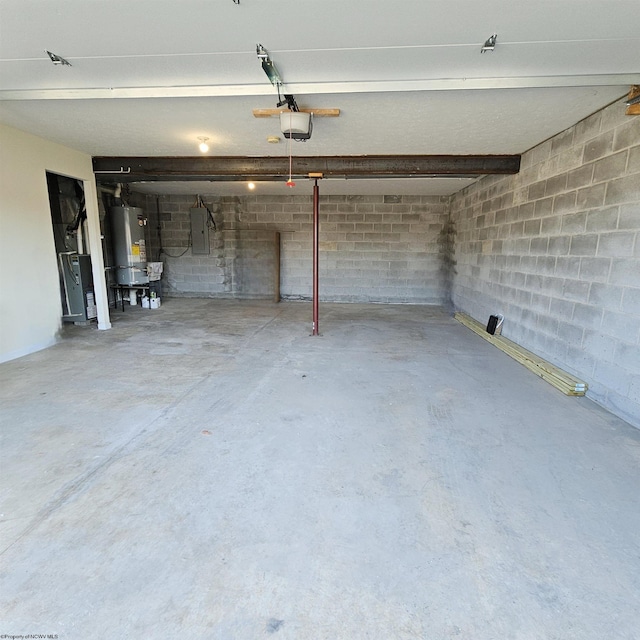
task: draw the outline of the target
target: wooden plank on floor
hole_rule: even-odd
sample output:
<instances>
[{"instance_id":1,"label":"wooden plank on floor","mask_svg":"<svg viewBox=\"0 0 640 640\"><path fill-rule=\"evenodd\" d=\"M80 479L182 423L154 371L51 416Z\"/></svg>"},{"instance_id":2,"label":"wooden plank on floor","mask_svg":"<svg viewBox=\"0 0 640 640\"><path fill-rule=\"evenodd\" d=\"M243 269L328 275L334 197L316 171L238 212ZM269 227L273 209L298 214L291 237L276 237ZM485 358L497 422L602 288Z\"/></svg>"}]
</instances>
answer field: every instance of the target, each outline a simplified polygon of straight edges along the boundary
<instances>
[{"instance_id":1,"label":"wooden plank on floor","mask_svg":"<svg viewBox=\"0 0 640 640\"><path fill-rule=\"evenodd\" d=\"M567 395L584 396L589 386L583 381L502 336L489 334L484 326L466 314L456 313L454 317L461 323L498 348L562 392Z\"/></svg>"}]
</instances>

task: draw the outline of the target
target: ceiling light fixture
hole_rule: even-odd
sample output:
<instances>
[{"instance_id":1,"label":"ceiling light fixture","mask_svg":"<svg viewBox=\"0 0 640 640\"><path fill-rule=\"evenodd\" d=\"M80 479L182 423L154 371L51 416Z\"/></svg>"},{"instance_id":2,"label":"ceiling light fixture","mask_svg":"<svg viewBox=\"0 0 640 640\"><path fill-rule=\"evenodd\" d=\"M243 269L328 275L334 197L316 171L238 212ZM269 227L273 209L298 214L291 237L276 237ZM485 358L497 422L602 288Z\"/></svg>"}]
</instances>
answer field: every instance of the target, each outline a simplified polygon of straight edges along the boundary
<instances>
[{"instance_id":1,"label":"ceiling light fixture","mask_svg":"<svg viewBox=\"0 0 640 640\"><path fill-rule=\"evenodd\" d=\"M47 50L45 50L53 64L56 65L68 66L72 66L66 59L62 57Z\"/></svg>"},{"instance_id":2,"label":"ceiling light fixture","mask_svg":"<svg viewBox=\"0 0 640 640\"><path fill-rule=\"evenodd\" d=\"M482 48L481 49L481 53L484 53L488 51L494 51L496 43L497 38L497 34L493 34L486 40Z\"/></svg>"},{"instance_id":3,"label":"ceiling light fixture","mask_svg":"<svg viewBox=\"0 0 640 640\"><path fill-rule=\"evenodd\" d=\"M209 137L199 136L197 139L200 141L199 148L202 153L205 153L209 151L209 146L207 143Z\"/></svg>"}]
</instances>

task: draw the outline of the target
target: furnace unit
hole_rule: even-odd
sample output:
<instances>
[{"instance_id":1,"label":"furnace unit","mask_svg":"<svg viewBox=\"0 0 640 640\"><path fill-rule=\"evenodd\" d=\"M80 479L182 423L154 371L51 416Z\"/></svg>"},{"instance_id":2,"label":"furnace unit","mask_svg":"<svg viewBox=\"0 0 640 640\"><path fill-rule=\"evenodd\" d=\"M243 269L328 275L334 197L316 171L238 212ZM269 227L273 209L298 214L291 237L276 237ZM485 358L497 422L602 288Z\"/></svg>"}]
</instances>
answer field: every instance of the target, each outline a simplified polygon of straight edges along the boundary
<instances>
[{"instance_id":1,"label":"furnace unit","mask_svg":"<svg viewBox=\"0 0 640 640\"><path fill-rule=\"evenodd\" d=\"M58 254L59 265L62 276L63 292L63 321L78 324L86 324L97 317L97 311L94 292L91 261L90 255L84 255L73 252L63 252Z\"/></svg>"}]
</instances>

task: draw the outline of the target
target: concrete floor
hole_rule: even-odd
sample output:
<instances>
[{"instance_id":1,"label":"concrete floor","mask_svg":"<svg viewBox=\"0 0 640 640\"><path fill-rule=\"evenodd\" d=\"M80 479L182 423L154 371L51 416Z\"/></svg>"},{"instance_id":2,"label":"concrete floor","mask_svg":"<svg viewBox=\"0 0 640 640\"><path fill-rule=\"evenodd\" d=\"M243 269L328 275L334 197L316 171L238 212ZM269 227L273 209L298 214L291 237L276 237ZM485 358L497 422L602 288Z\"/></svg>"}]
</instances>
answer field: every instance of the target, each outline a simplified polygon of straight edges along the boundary
<instances>
[{"instance_id":1,"label":"concrete floor","mask_svg":"<svg viewBox=\"0 0 640 640\"><path fill-rule=\"evenodd\" d=\"M435 307L321 304L321 337L309 337L311 304L170 299L158 310L113 311L113 330L68 326L58 346L1 366L1 634L58 634L59 639L287 639L630 640L640 636L640 432L585 399L566 397Z\"/></svg>"}]
</instances>

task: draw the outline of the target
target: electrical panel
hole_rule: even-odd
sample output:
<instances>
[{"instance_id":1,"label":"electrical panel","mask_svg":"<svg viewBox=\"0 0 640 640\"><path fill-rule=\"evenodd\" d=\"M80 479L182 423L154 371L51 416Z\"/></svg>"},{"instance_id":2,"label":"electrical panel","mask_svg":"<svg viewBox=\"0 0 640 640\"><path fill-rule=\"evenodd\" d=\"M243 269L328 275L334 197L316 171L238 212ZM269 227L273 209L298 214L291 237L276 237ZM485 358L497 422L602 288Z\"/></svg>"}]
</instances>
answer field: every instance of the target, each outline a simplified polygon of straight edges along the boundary
<instances>
[{"instance_id":1,"label":"electrical panel","mask_svg":"<svg viewBox=\"0 0 640 640\"><path fill-rule=\"evenodd\" d=\"M190 209L191 234L192 252L193 255L208 255L210 252L209 235L208 218L208 210L204 207Z\"/></svg>"}]
</instances>

